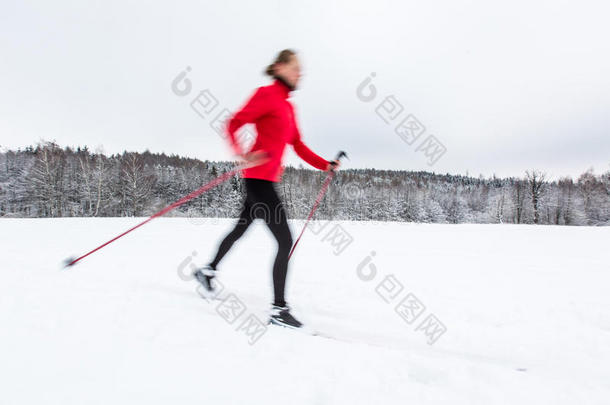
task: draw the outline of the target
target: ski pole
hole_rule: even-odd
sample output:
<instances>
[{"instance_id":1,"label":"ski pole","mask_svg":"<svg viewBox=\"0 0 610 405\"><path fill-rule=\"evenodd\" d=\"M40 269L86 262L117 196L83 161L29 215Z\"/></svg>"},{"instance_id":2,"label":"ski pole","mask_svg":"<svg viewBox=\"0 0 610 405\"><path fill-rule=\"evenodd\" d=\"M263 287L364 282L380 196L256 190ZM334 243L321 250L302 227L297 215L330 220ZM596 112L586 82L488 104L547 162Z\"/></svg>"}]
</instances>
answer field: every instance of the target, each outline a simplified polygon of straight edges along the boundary
<instances>
[{"instance_id":1,"label":"ski pole","mask_svg":"<svg viewBox=\"0 0 610 405\"><path fill-rule=\"evenodd\" d=\"M310 220L313 216L318 206L326 192L331 181L335 174L334 168L330 170L321 189L320 190L314 204L298 237L291 249L288 258L288 261L292 255L304 232ZM339 151L335 159L335 160L339 160L343 157L347 158L347 154L343 151Z\"/></svg>"},{"instance_id":2,"label":"ski pole","mask_svg":"<svg viewBox=\"0 0 610 405\"><path fill-rule=\"evenodd\" d=\"M138 224L85 254L77 258L70 258L65 261L65 267L71 266L88 256L115 241L125 235L149 222L154 219L163 215L196 197L227 180L244 169L250 167L257 166L265 162L265 160L255 163L247 163L240 165L233 169L217 177L201 187L154 214L142 222Z\"/></svg>"}]
</instances>

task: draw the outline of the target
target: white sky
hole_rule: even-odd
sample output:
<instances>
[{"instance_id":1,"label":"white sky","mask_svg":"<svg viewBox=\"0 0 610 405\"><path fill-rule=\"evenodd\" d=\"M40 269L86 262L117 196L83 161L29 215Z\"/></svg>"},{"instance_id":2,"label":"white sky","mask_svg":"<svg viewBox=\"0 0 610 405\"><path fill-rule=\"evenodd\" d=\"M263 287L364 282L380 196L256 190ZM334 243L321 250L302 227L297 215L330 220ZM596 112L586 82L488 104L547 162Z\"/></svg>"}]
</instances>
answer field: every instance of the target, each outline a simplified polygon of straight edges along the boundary
<instances>
[{"instance_id":1,"label":"white sky","mask_svg":"<svg viewBox=\"0 0 610 405\"><path fill-rule=\"evenodd\" d=\"M345 167L373 167L477 175L522 175L526 169L542 169L552 177L579 174L593 165L597 173L610 170L610 30L608 22L610 6L604 1L393 1L285 1L227 2L185 1L148 3L135 1L1 1L0 13L0 145L13 149L36 143L39 139L55 140L61 145L102 145L107 153L130 150L172 153L204 159L221 160L231 156L225 142L188 105L200 90L209 89L218 99L221 106L233 110L240 106L256 87L269 82L261 73L281 48L295 48L301 56L305 77L293 100L306 144L328 159L339 149L347 150L351 159ZM425 135L434 134L447 148L446 154L431 168L424 155L405 143L374 112L376 104L391 94L405 107L404 114L414 114L428 129ZM181 98L172 93L170 83L187 65L191 67L192 94ZM373 71L379 98L368 104L356 98L356 87ZM298 162L291 149L286 155L290 164Z\"/></svg>"}]
</instances>

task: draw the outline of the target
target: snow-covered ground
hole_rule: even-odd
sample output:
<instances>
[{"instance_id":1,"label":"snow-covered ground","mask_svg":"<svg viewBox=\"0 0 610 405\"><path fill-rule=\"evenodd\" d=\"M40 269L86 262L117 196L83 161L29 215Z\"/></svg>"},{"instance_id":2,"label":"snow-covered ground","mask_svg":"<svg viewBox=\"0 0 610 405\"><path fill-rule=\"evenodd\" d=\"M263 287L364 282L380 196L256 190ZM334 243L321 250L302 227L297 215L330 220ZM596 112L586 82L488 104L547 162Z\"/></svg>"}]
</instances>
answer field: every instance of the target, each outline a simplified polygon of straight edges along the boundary
<instances>
[{"instance_id":1,"label":"snow-covered ground","mask_svg":"<svg viewBox=\"0 0 610 405\"><path fill-rule=\"evenodd\" d=\"M163 218L153 221L66 270L59 265L67 256L81 254L141 221L141 219L0 219L2 254L0 276L0 404L117 404L122 403L247 404L610 404L610 228L491 225L435 225L392 223L320 223L306 232L291 262L287 295L296 315L311 327L337 339L309 336L274 327L256 329L255 319L265 320L271 296L270 268L275 252L275 243L262 223L253 225L220 265L224 301L207 302L198 296L195 283L184 279L191 263L205 264L234 220ZM296 239L302 222L291 223Z\"/></svg>"}]
</instances>

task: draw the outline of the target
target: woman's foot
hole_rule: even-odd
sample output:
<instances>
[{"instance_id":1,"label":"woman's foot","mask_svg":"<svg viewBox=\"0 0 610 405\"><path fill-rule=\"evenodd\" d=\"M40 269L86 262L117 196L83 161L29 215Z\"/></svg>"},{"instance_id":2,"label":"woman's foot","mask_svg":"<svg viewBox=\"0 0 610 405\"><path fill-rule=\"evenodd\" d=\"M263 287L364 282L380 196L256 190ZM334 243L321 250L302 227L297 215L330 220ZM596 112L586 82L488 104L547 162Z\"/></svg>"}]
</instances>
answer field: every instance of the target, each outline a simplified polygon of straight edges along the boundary
<instances>
[{"instance_id":1,"label":"woman's foot","mask_svg":"<svg viewBox=\"0 0 610 405\"><path fill-rule=\"evenodd\" d=\"M296 319L290 312L290 308L286 305L283 306L273 305L271 310L271 314L270 318L269 323L289 328L298 329L304 325Z\"/></svg>"},{"instance_id":2,"label":"woman's foot","mask_svg":"<svg viewBox=\"0 0 610 405\"><path fill-rule=\"evenodd\" d=\"M215 296L216 291L215 286L213 280L215 276L216 270L209 265L203 267L196 270L193 274L202 287L202 291L203 295L211 298Z\"/></svg>"}]
</instances>

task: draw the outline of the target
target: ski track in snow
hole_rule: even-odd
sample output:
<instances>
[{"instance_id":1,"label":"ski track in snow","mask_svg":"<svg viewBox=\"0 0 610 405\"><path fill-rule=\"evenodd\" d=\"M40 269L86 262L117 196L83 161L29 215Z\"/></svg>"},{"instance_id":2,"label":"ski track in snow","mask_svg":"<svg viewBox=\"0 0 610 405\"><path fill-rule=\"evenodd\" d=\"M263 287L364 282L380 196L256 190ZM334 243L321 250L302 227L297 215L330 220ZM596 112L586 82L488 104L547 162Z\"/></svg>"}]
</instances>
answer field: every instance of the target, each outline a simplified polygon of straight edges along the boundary
<instances>
[{"instance_id":1,"label":"ski track in snow","mask_svg":"<svg viewBox=\"0 0 610 405\"><path fill-rule=\"evenodd\" d=\"M56 403L67 404L147 403L216 404L251 403L280 404L438 404L610 404L610 255L607 247L610 228L533 226L527 225L453 225L359 222L316 223L316 232L306 231L291 261L286 296L296 316L324 336L313 336L270 325L253 345L238 327L249 314L266 322L271 295L271 268L276 250L274 239L259 220L251 227L219 266L219 280L225 287L217 301L206 301L197 294L195 281L182 280L178 270L188 273L188 264L205 265L235 220L229 219L160 218L109 245L68 269L60 268L63 260L86 252L140 222L141 218L65 218L57 219L2 219L3 268L0 272L0 404ZM426 308L410 325L393 310L409 292ZM447 329L431 346L418 324L433 314ZM231 295L244 305L244 312L231 324L220 315L219 306ZM338 253L332 243L338 224L353 240ZM298 235L302 221L292 221L293 235ZM382 287L401 285L394 296ZM370 281L363 280L363 274L374 275Z\"/></svg>"}]
</instances>

